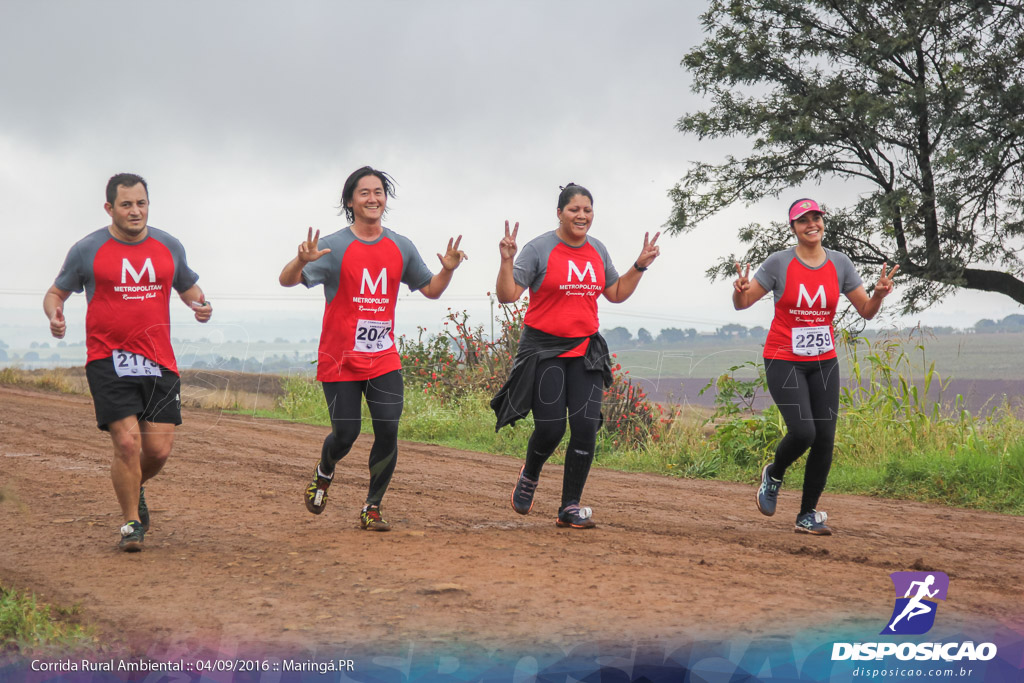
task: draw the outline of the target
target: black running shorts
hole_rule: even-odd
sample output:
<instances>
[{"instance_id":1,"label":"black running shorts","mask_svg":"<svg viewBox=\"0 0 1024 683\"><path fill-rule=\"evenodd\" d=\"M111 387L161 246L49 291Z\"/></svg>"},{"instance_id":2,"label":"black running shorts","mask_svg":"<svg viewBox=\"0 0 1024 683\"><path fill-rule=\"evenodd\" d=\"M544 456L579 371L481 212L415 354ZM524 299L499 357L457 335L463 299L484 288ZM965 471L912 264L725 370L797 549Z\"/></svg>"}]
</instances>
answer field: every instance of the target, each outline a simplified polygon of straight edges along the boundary
<instances>
[{"instance_id":1,"label":"black running shorts","mask_svg":"<svg viewBox=\"0 0 1024 683\"><path fill-rule=\"evenodd\" d=\"M162 368L162 377L119 377L116 373L110 358L90 362L86 366L86 374L92 396L99 429L107 431L109 423L130 416L150 422L181 425L180 394L180 377L166 368Z\"/></svg>"}]
</instances>

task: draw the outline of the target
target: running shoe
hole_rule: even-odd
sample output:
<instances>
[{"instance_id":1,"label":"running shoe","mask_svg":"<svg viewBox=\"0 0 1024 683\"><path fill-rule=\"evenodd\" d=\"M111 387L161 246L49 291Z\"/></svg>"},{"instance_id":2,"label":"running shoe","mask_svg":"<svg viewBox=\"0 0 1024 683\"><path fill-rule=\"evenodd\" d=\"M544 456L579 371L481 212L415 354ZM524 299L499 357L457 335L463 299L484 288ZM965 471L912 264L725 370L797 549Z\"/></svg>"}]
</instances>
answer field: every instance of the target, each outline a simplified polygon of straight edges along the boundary
<instances>
[{"instance_id":1,"label":"running shoe","mask_svg":"<svg viewBox=\"0 0 1024 683\"><path fill-rule=\"evenodd\" d=\"M390 524L381 515L379 506L363 506L360 517L362 530L379 531L390 531Z\"/></svg>"},{"instance_id":2,"label":"running shoe","mask_svg":"<svg viewBox=\"0 0 1024 683\"><path fill-rule=\"evenodd\" d=\"M511 507L518 513L522 515L528 514L532 508L534 495L538 484L538 480L532 480L526 477L523 473L525 469L525 464L521 469L517 482L511 495Z\"/></svg>"},{"instance_id":3,"label":"running shoe","mask_svg":"<svg viewBox=\"0 0 1024 683\"><path fill-rule=\"evenodd\" d=\"M119 548L126 552L136 552L141 551L145 532L144 528L140 522L130 521L120 528L121 539L119 543Z\"/></svg>"},{"instance_id":4,"label":"running shoe","mask_svg":"<svg viewBox=\"0 0 1024 683\"><path fill-rule=\"evenodd\" d=\"M567 506L559 512L556 522L557 527L564 527L581 529L594 528L596 525L592 518L592 509L589 507L582 507L575 503Z\"/></svg>"},{"instance_id":5,"label":"running shoe","mask_svg":"<svg viewBox=\"0 0 1024 683\"><path fill-rule=\"evenodd\" d=\"M778 493L781 487L782 480L771 477L768 473L771 463L769 463L763 468L760 486L757 492L756 500L758 509L764 516L773 516L776 511Z\"/></svg>"},{"instance_id":6,"label":"running shoe","mask_svg":"<svg viewBox=\"0 0 1024 683\"><path fill-rule=\"evenodd\" d=\"M150 516L144 493L144 487L140 487L138 511L138 516L144 532L148 532L150 528Z\"/></svg>"},{"instance_id":7,"label":"running shoe","mask_svg":"<svg viewBox=\"0 0 1024 683\"><path fill-rule=\"evenodd\" d=\"M814 535L832 535L832 531L825 523L827 519L827 512L812 510L797 517L795 528L795 533L802 533Z\"/></svg>"},{"instance_id":8,"label":"running shoe","mask_svg":"<svg viewBox=\"0 0 1024 683\"><path fill-rule=\"evenodd\" d=\"M318 515L322 513L326 506L328 497L327 490L333 480L321 477L318 466L314 468L314 476L313 480L307 487L304 494L305 505L310 512Z\"/></svg>"}]
</instances>

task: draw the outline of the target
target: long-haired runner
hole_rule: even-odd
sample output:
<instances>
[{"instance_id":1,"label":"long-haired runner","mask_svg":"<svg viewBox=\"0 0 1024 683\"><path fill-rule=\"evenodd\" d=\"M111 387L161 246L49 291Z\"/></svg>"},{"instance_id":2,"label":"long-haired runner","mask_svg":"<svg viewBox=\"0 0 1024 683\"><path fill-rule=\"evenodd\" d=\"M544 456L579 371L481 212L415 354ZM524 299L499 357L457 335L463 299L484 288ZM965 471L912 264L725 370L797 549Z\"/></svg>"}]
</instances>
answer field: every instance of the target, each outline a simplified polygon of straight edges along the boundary
<instances>
[{"instance_id":1,"label":"long-haired runner","mask_svg":"<svg viewBox=\"0 0 1024 683\"><path fill-rule=\"evenodd\" d=\"M321 514L327 505L327 495L338 462L349 453L361 429L361 401L365 396L375 436L369 455L370 484L360 515L360 525L363 530L386 531L391 527L381 514L381 502L391 480L397 460L398 426L404 399L400 357L394 343L395 308L400 282L431 299L438 299L450 283L453 272L467 256L459 248L461 237L449 240L445 254L437 254L442 270L433 275L410 240L381 225L389 197L394 197L393 179L385 173L365 165L351 174L343 186L341 203L350 225L321 239L310 227L307 239L298 245L297 255L284 267L279 280L284 287L324 285L326 302L318 355L317 378L322 384L333 428L323 443L320 460L304 493L305 506L314 514Z\"/></svg>"}]
</instances>

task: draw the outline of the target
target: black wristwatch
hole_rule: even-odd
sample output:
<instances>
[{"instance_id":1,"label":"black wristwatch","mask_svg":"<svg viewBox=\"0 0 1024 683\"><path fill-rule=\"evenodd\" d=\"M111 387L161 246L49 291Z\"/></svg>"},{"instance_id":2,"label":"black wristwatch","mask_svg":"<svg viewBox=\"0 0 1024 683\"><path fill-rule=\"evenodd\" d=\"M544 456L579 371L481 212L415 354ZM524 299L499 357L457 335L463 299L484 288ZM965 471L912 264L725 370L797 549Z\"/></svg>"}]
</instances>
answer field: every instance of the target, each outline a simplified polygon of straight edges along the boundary
<instances>
[{"instance_id":1,"label":"black wristwatch","mask_svg":"<svg viewBox=\"0 0 1024 683\"><path fill-rule=\"evenodd\" d=\"M633 263L633 268L640 272L644 272L649 268L647 267L641 267L638 263L638 262Z\"/></svg>"}]
</instances>

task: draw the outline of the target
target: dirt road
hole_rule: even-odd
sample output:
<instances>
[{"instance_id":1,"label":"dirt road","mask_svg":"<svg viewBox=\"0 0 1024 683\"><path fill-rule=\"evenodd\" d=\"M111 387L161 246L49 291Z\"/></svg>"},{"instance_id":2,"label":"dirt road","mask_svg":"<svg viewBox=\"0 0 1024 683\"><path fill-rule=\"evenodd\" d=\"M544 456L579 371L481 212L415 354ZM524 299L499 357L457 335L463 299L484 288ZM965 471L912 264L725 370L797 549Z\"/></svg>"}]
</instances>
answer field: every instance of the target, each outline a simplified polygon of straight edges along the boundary
<instances>
[{"instance_id":1,"label":"dirt road","mask_svg":"<svg viewBox=\"0 0 1024 683\"><path fill-rule=\"evenodd\" d=\"M951 577L949 600L942 607L942 628L961 629L980 622L1024 634L1024 518L913 503L827 494L822 502L837 532L832 538L809 538L791 530L800 493L784 489L777 517L763 518L753 504L754 486L593 470L585 495L600 526L592 531L562 530L554 526L562 468L546 467L532 514L522 518L508 508L509 491L521 463L515 459L410 443L401 444L398 468L384 508L395 529L384 534L359 531L357 514L367 486L365 435L339 467L328 508L319 518L306 512L300 497L318 454L325 429L187 409L169 465L146 490L154 521L143 553L123 554L115 548L120 521L109 479L110 440L95 428L90 399L0 385L0 582L60 604L80 603L86 615L111 642L136 652L167 653L203 647L237 651L303 652L410 644L496 648L563 647L582 642L652 643L714 637L783 637L825 627L877 634L894 607L890 571L942 570Z\"/></svg>"}]
</instances>

